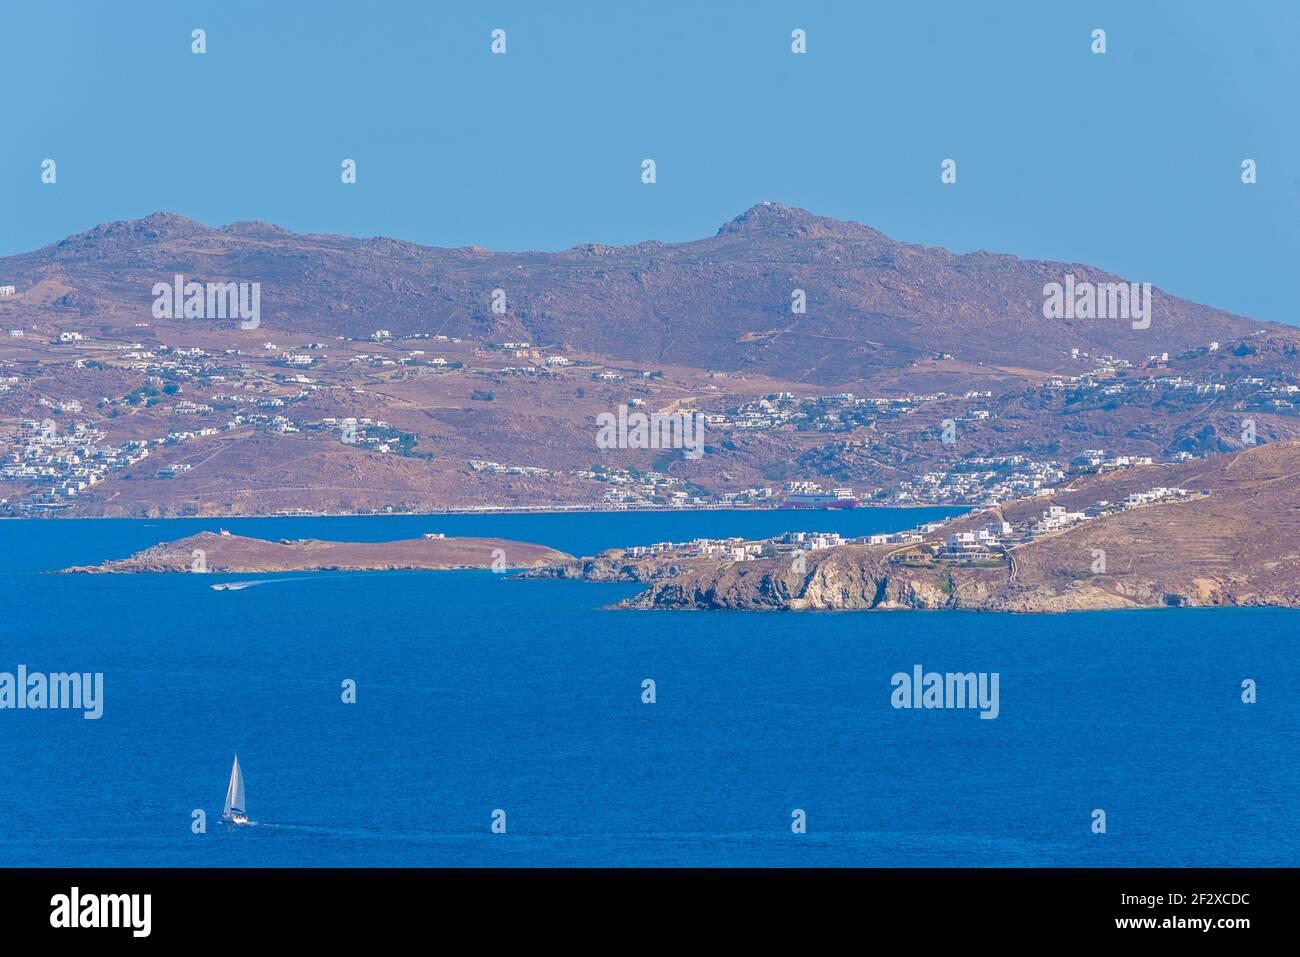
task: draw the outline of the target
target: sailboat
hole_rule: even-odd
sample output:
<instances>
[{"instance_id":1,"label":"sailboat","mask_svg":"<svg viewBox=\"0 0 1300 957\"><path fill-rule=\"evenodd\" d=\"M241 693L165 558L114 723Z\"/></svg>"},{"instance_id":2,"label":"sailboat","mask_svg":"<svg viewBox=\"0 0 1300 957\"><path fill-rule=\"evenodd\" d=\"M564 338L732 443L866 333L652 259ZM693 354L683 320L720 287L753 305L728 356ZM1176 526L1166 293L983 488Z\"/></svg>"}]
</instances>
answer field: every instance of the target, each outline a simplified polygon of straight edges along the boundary
<instances>
[{"instance_id":1,"label":"sailboat","mask_svg":"<svg viewBox=\"0 0 1300 957\"><path fill-rule=\"evenodd\" d=\"M245 789L242 771L236 754L234 760L223 811L222 820L237 825L243 825L249 823L245 808Z\"/></svg>"}]
</instances>

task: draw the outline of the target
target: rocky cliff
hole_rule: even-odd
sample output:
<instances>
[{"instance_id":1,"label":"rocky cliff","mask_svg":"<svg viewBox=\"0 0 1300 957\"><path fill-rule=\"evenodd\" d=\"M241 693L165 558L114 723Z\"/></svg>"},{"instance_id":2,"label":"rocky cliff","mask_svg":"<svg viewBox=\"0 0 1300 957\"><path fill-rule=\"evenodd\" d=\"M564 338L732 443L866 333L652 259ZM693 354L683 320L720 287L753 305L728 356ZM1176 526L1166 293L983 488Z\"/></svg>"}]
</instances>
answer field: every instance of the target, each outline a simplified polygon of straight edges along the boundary
<instances>
[{"instance_id":1,"label":"rocky cliff","mask_svg":"<svg viewBox=\"0 0 1300 957\"><path fill-rule=\"evenodd\" d=\"M1002 564L978 566L943 563L881 547L845 546L809 553L799 566L788 557L709 565L654 582L650 588L619 605L626 608L796 610L911 609L967 609L1020 612L1052 612L1133 608L1231 606L1300 606L1300 549L1294 536L1300 525L1300 442L1281 442L1178 466L1155 466L1082 479L1051 497L1012 502L994 512L976 512L944 529L944 533L975 527L994 518L1023 525L1050 503L1077 510L1097 501L1123 501L1132 491L1157 487L1186 487L1190 494L1178 500L1123 510L1011 547Z\"/></svg>"}]
</instances>

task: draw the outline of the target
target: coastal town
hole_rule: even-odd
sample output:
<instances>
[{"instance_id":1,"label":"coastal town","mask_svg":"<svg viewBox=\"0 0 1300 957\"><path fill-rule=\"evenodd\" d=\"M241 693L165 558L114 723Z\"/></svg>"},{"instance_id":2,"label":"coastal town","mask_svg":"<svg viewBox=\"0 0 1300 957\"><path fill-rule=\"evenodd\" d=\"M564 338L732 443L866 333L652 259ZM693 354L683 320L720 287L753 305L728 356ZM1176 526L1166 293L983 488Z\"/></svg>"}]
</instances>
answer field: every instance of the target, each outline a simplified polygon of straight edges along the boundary
<instances>
[{"instance_id":1,"label":"coastal town","mask_svg":"<svg viewBox=\"0 0 1300 957\"><path fill-rule=\"evenodd\" d=\"M726 394L747 382L732 375L711 374L688 404L674 397L681 373L626 366L520 341L476 342L450 335L396 335L382 328L363 338L308 339L259 336L240 348L165 344L155 333L125 342L67 330L51 334L10 328L7 339L20 349L0 350L0 413L17 414L8 427L0 414L0 515L47 514L86 508L107 483L125 491L122 481L192 482L230 441L265 437L337 444L359 454L405 460L475 477L480 501L418 504L400 500L333 508L343 512L781 508L937 505L980 508L1016 498L1050 495L1080 475L1184 461L1204 453L1196 448L1169 449L1162 455L1134 451L1130 435L1118 450L1088 446L1061 457L1028 452L990 453L990 442L1031 407L1073 416L1138 400L1161 412L1232 405L1240 418L1296 416L1300 384L1281 372L1229 375L1214 364L1224 351L1217 341L1183 356L1152 355L1142 364L1074 349L1062 360L1082 366L1078 373L1045 377L1011 390L976 389L868 396L847 392L775 391L729 405ZM584 399L592 388L606 389L605 401L636 411L662 407L701 414L706 427L706 469L670 455L636 466L591 448L590 465L580 467L478 456L457 459L409 424L386 390L420 390L422 382L457 390L486 411L504 401L519 375L546 394L570 389ZM794 441L806 450L784 465L782 481L765 480L737 455ZM555 492L551 501L523 502L491 494L492 482L537 481ZM119 385L117 394L95 396L71 384L87 376ZM319 512L308 502L265 510L273 514ZM563 437L569 448L583 441L581 428Z\"/></svg>"},{"instance_id":2,"label":"coastal town","mask_svg":"<svg viewBox=\"0 0 1300 957\"><path fill-rule=\"evenodd\" d=\"M953 516L899 531L846 537L834 532L792 531L766 539L750 540L733 536L719 539L699 538L683 542L663 542L624 549L626 556L634 560L664 558L706 558L726 562L741 562L780 557L793 558L842 546L890 546L889 558L900 561L919 560L960 563L985 562L1001 564L1011 549L1087 523L1135 509L1208 496L1207 492L1194 493L1183 488L1157 487L1129 494L1123 501L1100 500L1077 512L1060 505L1047 505L1039 517L1020 523L997 520L975 528L945 533L949 526L963 523L963 516Z\"/></svg>"}]
</instances>

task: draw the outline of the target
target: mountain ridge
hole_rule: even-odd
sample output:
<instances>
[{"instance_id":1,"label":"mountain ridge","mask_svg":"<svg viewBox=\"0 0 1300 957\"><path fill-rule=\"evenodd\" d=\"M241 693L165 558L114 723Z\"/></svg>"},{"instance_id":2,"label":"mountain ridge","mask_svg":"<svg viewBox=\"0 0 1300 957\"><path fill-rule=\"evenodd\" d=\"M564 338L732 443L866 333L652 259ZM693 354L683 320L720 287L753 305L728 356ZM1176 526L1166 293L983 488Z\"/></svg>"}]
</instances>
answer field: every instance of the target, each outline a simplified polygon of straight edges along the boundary
<instances>
[{"instance_id":1,"label":"mountain ridge","mask_svg":"<svg viewBox=\"0 0 1300 957\"><path fill-rule=\"evenodd\" d=\"M268 328L363 337L380 327L401 335L437 332L486 339L520 339L625 359L773 375L827 385L853 382L945 353L976 363L1008 363L1052 370L1074 347L1133 360L1272 330L1290 336L1290 327L1258 322L1152 289L1152 329L1135 331L1125 320L1048 319L1043 316L1043 287L1070 274L1082 283L1124 281L1095 267L981 251L962 254L898 241L871 227L768 202L752 206L704 238L678 243L647 241L621 247L589 242L557 252L496 252L475 247L441 248L390 238L295 233L273 224L245 220L216 228L168 211L103 224L27 253L0 259L0 277L27 290L50 278L71 289L61 302L38 304L36 319L74 328L77 320L146 320L152 285L178 273L199 280L261 282L263 322ZM505 290L505 314L491 310L493 289ZM791 312L796 289L806 294L806 313Z\"/></svg>"}]
</instances>

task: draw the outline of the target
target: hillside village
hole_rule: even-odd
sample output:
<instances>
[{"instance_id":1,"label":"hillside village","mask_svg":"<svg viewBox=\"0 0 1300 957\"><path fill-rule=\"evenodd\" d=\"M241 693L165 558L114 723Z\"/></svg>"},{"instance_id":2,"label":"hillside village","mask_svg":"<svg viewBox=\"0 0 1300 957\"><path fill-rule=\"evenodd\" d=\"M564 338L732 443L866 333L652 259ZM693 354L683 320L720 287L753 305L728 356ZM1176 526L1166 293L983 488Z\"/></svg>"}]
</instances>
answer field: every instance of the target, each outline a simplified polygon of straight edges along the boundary
<instances>
[{"instance_id":1,"label":"hillside village","mask_svg":"<svg viewBox=\"0 0 1300 957\"><path fill-rule=\"evenodd\" d=\"M963 523L962 515L922 524L903 531L848 537L832 532L791 531L767 539L747 540L740 537L699 538L684 542L663 542L621 550L631 560L674 558L686 559L703 558L730 563L782 557L794 558L843 546L893 546L888 555L894 561L928 561L964 563L995 560L1000 564L1011 548L1039 540L1082 524L1143 507L1196 498L1209 493L1194 493L1182 488L1156 487L1131 494L1121 501L1100 500L1080 511L1070 511L1064 506L1049 504L1038 518L1018 523L994 520L978 528L944 533L950 525Z\"/></svg>"},{"instance_id":2,"label":"hillside village","mask_svg":"<svg viewBox=\"0 0 1300 957\"><path fill-rule=\"evenodd\" d=\"M328 408L373 395L373 383L484 381L468 389L471 403L495 404L504 382L523 374L556 390L584 379L601 382L631 410L669 401L672 387L658 370L614 367L522 341L476 343L446 335L395 336L381 328L365 339L258 341L252 348L214 348L140 340L121 342L65 331L41 340L27 330L11 329L8 336L41 355L37 361L0 357L0 410L28 408L7 430L0 417L0 514L41 514L69 509L110 479L177 480L204 471L205 443L226 436L317 436L363 453L449 464L418 433L377 415L320 414ZM1154 464L1156 456L1087 447L1061 460L1023 453L985 454L961 448L1028 404L1054 404L1071 416L1090 404L1103 409L1133 396L1166 410L1231 403L1246 413L1295 416L1300 385L1281 374L1229 376L1197 366L1221 351L1217 342L1177 361L1162 353L1139 363L1073 350L1068 360L1086 366L1079 374L1044 377L1025 391L974 389L871 397L850 393L769 392L728 407L726 391L736 378L724 375L688 402L705 417L709 447L715 450L759 436L842 436L794 461L792 470L806 470L780 482L744 481L730 454L706 475L667 460L648 468L599 461L593 447L590 467L565 468L471 456L451 465L481 479L563 479L567 494L552 507L598 509L780 507L794 498L836 493L868 504L984 506L1025 496L1048 495L1076 475ZM885 483L826 482L819 475L831 468L852 473L859 458L892 459L906 475ZM72 381L60 370L112 378L124 387L119 394L94 397L48 394L53 383ZM451 510L511 507L491 502L446 504ZM1160 461L1184 461L1201 453L1183 448ZM155 423L153 434L141 434L136 423ZM354 378L362 368L372 387L365 388ZM394 510L392 505L356 511Z\"/></svg>"}]
</instances>

